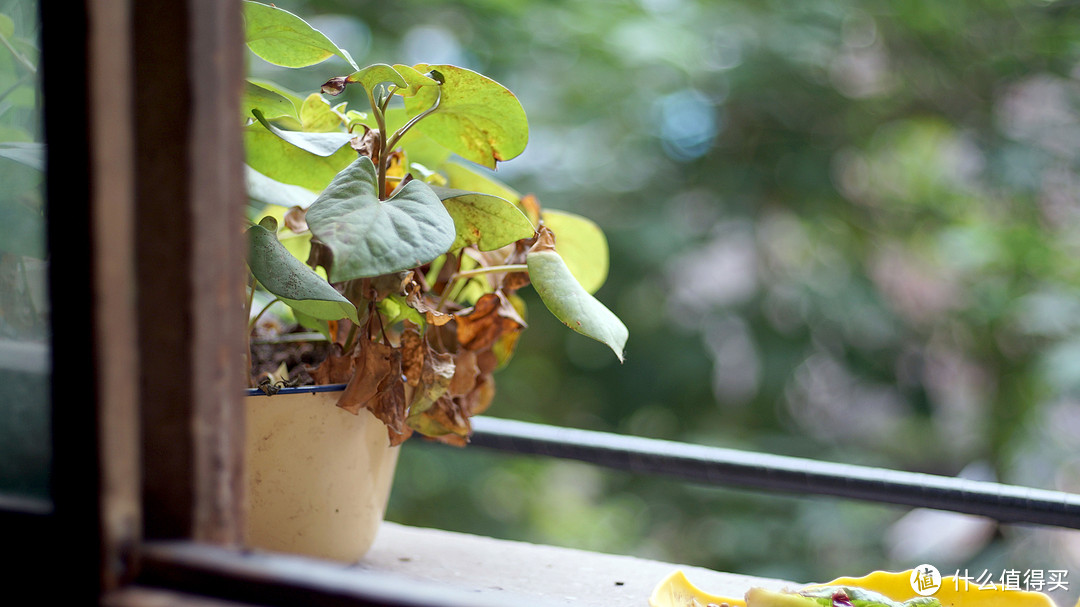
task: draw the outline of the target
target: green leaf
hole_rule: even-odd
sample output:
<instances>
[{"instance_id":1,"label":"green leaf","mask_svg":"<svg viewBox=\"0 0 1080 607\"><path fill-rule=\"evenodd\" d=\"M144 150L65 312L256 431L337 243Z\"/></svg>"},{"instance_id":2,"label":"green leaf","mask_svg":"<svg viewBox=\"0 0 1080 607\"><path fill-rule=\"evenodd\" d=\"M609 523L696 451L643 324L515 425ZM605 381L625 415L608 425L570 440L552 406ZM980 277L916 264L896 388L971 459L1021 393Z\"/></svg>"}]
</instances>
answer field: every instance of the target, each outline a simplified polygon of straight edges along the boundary
<instances>
[{"instance_id":1,"label":"green leaf","mask_svg":"<svg viewBox=\"0 0 1080 607\"><path fill-rule=\"evenodd\" d=\"M331 156L336 153L349 143L353 137L350 133L342 132L315 132L291 131L278 128L268 122L261 112L253 109L253 115L264 128L290 144L315 155L326 157Z\"/></svg>"},{"instance_id":2,"label":"green leaf","mask_svg":"<svg viewBox=\"0 0 1080 607\"><path fill-rule=\"evenodd\" d=\"M246 165L245 177L249 198L263 203L287 207L298 206L306 209L317 197L317 193L302 187L283 183L268 177Z\"/></svg>"},{"instance_id":3,"label":"green leaf","mask_svg":"<svg viewBox=\"0 0 1080 607\"><path fill-rule=\"evenodd\" d=\"M350 146L344 146L332 155L328 156L314 154L292 144L270 131L262 124L256 123L245 128L244 133L246 161L252 168L266 176L283 183L300 186L313 191L322 191L333 178L338 173L358 156Z\"/></svg>"},{"instance_id":4,"label":"green leaf","mask_svg":"<svg viewBox=\"0 0 1080 607\"><path fill-rule=\"evenodd\" d=\"M438 101L438 110L421 120L415 128L464 158L493 169L497 161L508 160L518 155L524 150L528 140L528 124L524 110L516 97L499 83L475 72L457 66L420 64L413 67L422 72L437 71L445 81L440 87L422 87L414 96L405 98L406 111L412 117L426 110Z\"/></svg>"},{"instance_id":5,"label":"green leaf","mask_svg":"<svg viewBox=\"0 0 1080 607\"><path fill-rule=\"evenodd\" d=\"M521 198L521 194L496 179L481 173L461 163L452 161L444 164L439 168L448 176L449 186L456 189L480 192L491 194L512 202L517 205Z\"/></svg>"},{"instance_id":6,"label":"green leaf","mask_svg":"<svg viewBox=\"0 0 1080 607\"><path fill-rule=\"evenodd\" d=\"M14 21L8 16L0 13L0 35L7 39L10 39L14 37L15 30Z\"/></svg>"},{"instance_id":7,"label":"green leaf","mask_svg":"<svg viewBox=\"0 0 1080 607\"><path fill-rule=\"evenodd\" d=\"M563 259L573 275L587 292L594 293L602 286L607 277L609 262L609 252L606 238L600 227L587 218L571 213L554 210L544 210L542 214L543 222L556 235L555 248Z\"/></svg>"},{"instance_id":8,"label":"green leaf","mask_svg":"<svg viewBox=\"0 0 1080 607\"><path fill-rule=\"evenodd\" d=\"M453 219L456 227L456 238L449 250L456 250L468 245L475 245L480 251L491 251L524 238L531 238L535 233L532 223L513 203L493 195L434 186L429 186L440 198Z\"/></svg>"},{"instance_id":9,"label":"green leaf","mask_svg":"<svg viewBox=\"0 0 1080 607\"><path fill-rule=\"evenodd\" d=\"M454 222L435 193L425 183L415 180L408 182L385 201L379 200L376 172L371 159L365 156L359 158L339 173L307 211L306 218L311 232L333 253L333 265L328 275L333 283L363 277L371 277L412 268L431 261L448 250L455 238Z\"/></svg>"},{"instance_id":10,"label":"green leaf","mask_svg":"<svg viewBox=\"0 0 1080 607\"><path fill-rule=\"evenodd\" d=\"M292 100L280 93L250 81L246 81L242 104L242 116L249 116L253 110L257 110L268 119L274 119L284 117L298 119L297 109Z\"/></svg>"},{"instance_id":11,"label":"green leaf","mask_svg":"<svg viewBox=\"0 0 1080 607\"><path fill-rule=\"evenodd\" d=\"M46 259L46 228L45 217L40 211L29 207L13 199L0 197L0 251L11 254L39 259Z\"/></svg>"},{"instance_id":12,"label":"green leaf","mask_svg":"<svg viewBox=\"0 0 1080 607\"><path fill-rule=\"evenodd\" d=\"M419 163L429 167L437 167L446 161L451 156L451 151L438 143L418 130L414 128L408 131L398 142L398 146L405 150L410 163ZM385 117L388 132L394 133L408 122L409 118L403 108L394 108L387 111ZM462 189L471 189L478 190L478 188L458 188Z\"/></svg>"},{"instance_id":13,"label":"green leaf","mask_svg":"<svg viewBox=\"0 0 1080 607\"><path fill-rule=\"evenodd\" d=\"M426 321L423 315L415 309L408 305L405 298L399 295L391 295L378 302L377 307L386 319L386 325L389 327L401 322L407 320L421 327L425 325Z\"/></svg>"},{"instance_id":14,"label":"green leaf","mask_svg":"<svg viewBox=\"0 0 1080 607\"><path fill-rule=\"evenodd\" d=\"M395 85L394 93L406 97L412 96L422 87L438 85L438 82L411 67L399 64L392 66L385 64L373 64L359 70L345 77L335 77L326 82L322 87L323 92L335 96L341 94L349 84L359 84L371 95L378 85L385 83Z\"/></svg>"},{"instance_id":15,"label":"green leaf","mask_svg":"<svg viewBox=\"0 0 1080 607\"><path fill-rule=\"evenodd\" d=\"M317 319L334 320L346 318L358 323L356 308L340 293L282 246L275 235L276 221L271 218L248 229L249 247L248 263L252 273L262 286L297 311Z\"/></svg>"},{"instance_id":16,"label":"green leaf","mask_svg":"<svg viewBox=\"0 0 1080 607\"><path fill-rule=\"evenodd\" d=\"M247 44L253 53L270 63L281 66L295 68L304 67L316 64L336 55L348 62L354 69L358 67L346 51L341 49L322 33L294 14L273 6L245 0L243 4Z\"/></svg>"},{"instance_id":17,"label":"green leaf","mask_svg":"<svg viewBox=\"0 0 1080 607\"><path fill-rule=\"evenodd\" d=\"M36 142L9 142L0 142L0 158L5 158L17 162L22 165L36 170L43 173L45 169L45 153L46 149L45 144Z\"/></svg>"},{"instance_id":18,"label":"green leaf","mask_svg":"<svg viewBox=\"0 0 1080 607\"><path fill-rule=\"evenodd\" d=\"M409 97L415 95L422 87L435 86L439 85L438 81L419 71L412 67L400 64L394 64L394 69L404 78L407 83L407 87L394 90L395 94L405 97Z\"/></svg>"},{"instance_id":19,"label":"green leaf","mask_svg":"<svg viewBox=\"0 0 1080 607\"><path fill-rule=\"evenodd\" d=\"M300 121L305 132L325 133L330 132L341 134L340 130L345 119L344 115L336 111L327 100L317 93L311 93L304 101L300 110Z\"/></svg>"},{"instance_id":20,"label":"green leaf","mask_svg":"<svg viewBox=\"0 0 1080 607\"><path fill-rule=\"evenodd\" d=\"M330 331L329 322L326 320L320 319L309 316L297 310L293 310L296 320L301 326L319 333L329 342L334 341Z\"/></svg>"},{"instance_id":21,"label":"green leaf","mask_svg":"<svg viewBox=\"0 0 1080 607\"><path fill-rule=\"evenodd\" d=\"M385 64L373 64L357 71L351 74L346 78L346 82L351 83L357 83L364 87L366 91L371 92L378 84L386 82L393 84L400 88L406 88L410 85L405 78L396 70L392 66Z\"/></svg>"},{"instance_id":22,"label":"green leaf","mask_svg":"<svg viewBox=\"0 0 1080 607\"><path fill-rule=\"evenodd\" d=\"M550 232L542 228L540 240L527 256L530 280L546 307L562 322L573 330L608 345L621 362L629 331L619 318L584 289L574 277L561 257L551 245Z\"/></svg>"}]
</instances>

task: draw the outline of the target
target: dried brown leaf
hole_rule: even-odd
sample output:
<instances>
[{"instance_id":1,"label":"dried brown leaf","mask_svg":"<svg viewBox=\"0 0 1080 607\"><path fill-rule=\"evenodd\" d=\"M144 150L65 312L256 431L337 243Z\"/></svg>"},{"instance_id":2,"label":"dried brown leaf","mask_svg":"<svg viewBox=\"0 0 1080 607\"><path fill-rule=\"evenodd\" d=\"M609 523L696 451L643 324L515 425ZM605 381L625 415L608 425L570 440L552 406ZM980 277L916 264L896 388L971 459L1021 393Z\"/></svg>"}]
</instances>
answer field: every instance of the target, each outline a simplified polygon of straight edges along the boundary
<instances>
[{"instance_id":1,"label":"dried brown leaf","mask_svg":"<svg viewBox=\"0 0 1080 607\"><path fill-rule=\"evenodd\" d=\"M419 385L424 364L424 344L416 326L406 320L401 338L402 368L407 384L414 387Z\"/></svg>"},{"instance_id":2,"label":"dried brown leaf","mask_svg":"<svg viewBox=\"0 0 1080 607\"><path fill-rule=\"evenodd\" d=\"M406 297L406 302L409 306L423 314L428 323L437 327L445 325L455 318L455 315L439 311L436 306L426 297L420 293L419 289L415 289Z\"/></svg>"},{"instance_id":3,"label":"dried brown leaf","mask_svg":"<svg viewBox=\"0 0 1080 607\"><path fill-rule=\"evenodd\" d=\"M306 210L298 206L293 206L286 211L283 217L284 225L291 231L298 234L305 232L309 230L306 220Z\"/></svg>"},{"instance_id":4,"label":"dried brown leaf","mask_svg":"<svg viewBox=\"0 0 1080 607\"><path fill-rule=\"evenodd\" d=\"M453 376L447 390L447 394L452 397L466 394L472 391L477 383L480 372L477 361L477 353L470 350L462 350L457 354L455 367Z\"/></svg>"},{"instance_id":5,"label":"dried brown leaf","mask_svg":"<svg viewBox=\"0 0 1080 607\"><path fill-rule=\"evenodd\" d=\"M353 376L353 357L349 355L344 355L341 344L333 343L325 360L309 372L316 385L323 385L349 382Z\"/></svg>"},{"instance_id":6,"label":"dried brown leaf","mask_svg":"<svg viewBox=\"0 0 1080 607\"><path fill-rule=\"evenodd\" d=\"M527 325L505 297L499 292L484 294L471 310L456 314L458 342L464 347L471 350L485 350L491 347L502 334L523 330Z\"/></svg>"},{"instance_id":7,"label":"dried brown leaf","mask_svg":"<svg viewBox=\"0 0 1080 607\"><path fill-rule=\"evenodd\" d=\"M359 345L359 350L356 356L355 372L338 401L337 406L357 415L362 408L372 408L370 403L381 390L387 389L392 385L383 383L388 377L400 384L401 366L401 353L397 349L385 344L364 340ZM379 417L389 425L394 420L392 415L389 420ZM402 407L405 401L402 393Z\"/></svg>"},{"instance_id":8,"label":"dried brown leaf","mask_svg":"<svg viewBox=\"0 0 1080 607\"><path fill-rule=\"evenodd\" d=\"M372 159L373 163L377 163L379 158L379 152L381 144L381 132L377 129L372 129L368 128L363 135L353 137L350 141L350 145L359 155L368 157Z\"/></svg>"},{"instance_id":9,"label":"dried brown leaf","mask_svg":"<svg viewBox=\"0 0 1080 607\"><path fill-rule=\"evenodd\" d=\"M482 375L477 378L477 382L475 388L465 396L455 398L460 402L462 411L469 417L481 414L488 409L494 398L495 394L495 383L492 375Z\"/></svg>"}]
</instances>

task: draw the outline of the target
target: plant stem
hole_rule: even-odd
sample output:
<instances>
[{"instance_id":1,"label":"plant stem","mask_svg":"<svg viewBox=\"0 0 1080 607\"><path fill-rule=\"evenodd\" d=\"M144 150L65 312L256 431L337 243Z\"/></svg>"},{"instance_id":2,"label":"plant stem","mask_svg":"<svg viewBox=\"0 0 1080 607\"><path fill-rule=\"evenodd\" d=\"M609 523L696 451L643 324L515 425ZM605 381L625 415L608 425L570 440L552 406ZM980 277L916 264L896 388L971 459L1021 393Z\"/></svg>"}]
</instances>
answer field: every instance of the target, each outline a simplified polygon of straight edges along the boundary
<instances>
[{"instance_id":1,"label":"plant stem","mask_svg":"<svg viewBox=\"0 0 1080 607\"><path fill-rule=\"evenodd\" d=\"M460 271L453 276L451 280L456 280L460 278L464 278L478 276L492 273L507 272L528 272L528 266L524 264L513 264L509 265L502 265L483 267L465 271Z\"/></svg>"},{"instance_id":2,"label":"plant stem","mask_svg":"<svg viewBox=\"0 0 1080 607\"><path fill-rule=\"evenodd\" d=\"M255 387L251 375L253 364L251 350L251 325L249 324L245 337L247 341L247 346L245 350L246 368L246 374L249 388ZM251 278L248 285L249 291L244 310L245 317L250 318L250 312L253 301L255 289L257 282L249 270L248 275Z\"/></svg>"},{"instance_id":3,"label":"plant stem","mask_svg":"<svg viewBox=\"0 0 1080 607\"><path fill-rule=\"evenodd\" d=\"M428 109L414 117L394 133L388 141L387 148L392 150L397 144L412 127L421 120L437 110L441 101L441 88L439 88L437 98L434 104Z\"/></svg>"},{"instance_id":4,"label":"plant stem","mask_svg":"<svg viewBox=\"0 0 1080 607\"><path fill-rule=\"evenodd\" d=\"M6 37L0 34L0 41L11 53L18 62L32 74L37 74L37 67L28 59L20 53L14 47Z\"/></svg>"},{"instance_id":5,"label":"plant stem","mask_svg":"<svg viewBox=\"0 0 1080 607\"><path fill-rule=\"evenodd\" d=\"M377 167L377 176L378 194L379 200L386 200L386 175L388 166L386 156L386 126L384 113L380 104L376 103L373 92L369 92L369 101L379 129L379 145Z\"/></svg>"},{"instance_id":6,"label":"plant stem","mask_svg":"<svg viewBox=\"0 0 1080 607\"><path fill-rule=\"evenodd\" d=\"M272 300L261 309L257 315L250 320L248 328L249 332L253 330L258 320L264 313L268 311L271 306L280 301L280 298L276 297Z\"/></svg>"}]
</instances>

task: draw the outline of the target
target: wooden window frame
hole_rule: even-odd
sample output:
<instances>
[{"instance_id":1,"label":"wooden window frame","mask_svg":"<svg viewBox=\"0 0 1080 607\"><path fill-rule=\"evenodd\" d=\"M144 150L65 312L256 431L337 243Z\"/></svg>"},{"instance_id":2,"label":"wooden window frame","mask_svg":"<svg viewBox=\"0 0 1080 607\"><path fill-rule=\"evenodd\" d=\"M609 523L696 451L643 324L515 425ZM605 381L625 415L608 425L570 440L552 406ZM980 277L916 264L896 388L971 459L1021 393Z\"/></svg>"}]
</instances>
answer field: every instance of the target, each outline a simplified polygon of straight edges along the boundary
<instances>
[{"instance_id":1,"label":"wooden window frame","mask_svg":"<svg viewBox=\"0 0 1080 607\"><path fill-rule=\"evenodd\" d=\"M239 0L81 0L60 8L42 1L42 65L48 169L46 177L52 305L52 473L50 502L0 499L0 522L19 557L10 570L11 579L35 579L44 572L58 579L48 596L66 604L223 606L230 605L481 605L477 597L281 555L245 555L240 549L243 520L241 392L244 354L242 213L245 200L240 132L236 116L242 85L243 43ZM554 430L550 437L534 427L482 422L476 443L521 452L571 457L618 468L769 489L803 489L836 495L893 502L896 492L927 488L926 478L895 476L891 486L873 477L852 489L853 470L822 465L808 470L799 462L745 461L743 454L678 450L665 445ZM1032 521L1080 527L1080 497L1062 494L1012 493L988 486L940 486L941 503L1008 520L1025 520L1035 501L1056 508Z\"/></svg>"}]
</instances>

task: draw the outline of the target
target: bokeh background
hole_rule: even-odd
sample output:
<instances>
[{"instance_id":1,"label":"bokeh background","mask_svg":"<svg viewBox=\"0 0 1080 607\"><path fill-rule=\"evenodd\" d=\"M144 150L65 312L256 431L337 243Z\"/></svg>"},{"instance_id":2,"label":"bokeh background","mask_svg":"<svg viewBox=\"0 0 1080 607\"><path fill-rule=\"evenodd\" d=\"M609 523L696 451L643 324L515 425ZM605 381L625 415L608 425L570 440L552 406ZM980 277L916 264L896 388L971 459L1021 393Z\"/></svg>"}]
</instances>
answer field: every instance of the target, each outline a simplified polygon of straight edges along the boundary
<instances>
[{"instance_id":1,"label":"bokeh background","mask_svg":"<svg viewBox=\"0 0 1080 607\"><path fill-rule=\"evenodd\" d=\"M597 296L622 317L632 333L622 366L604 346L567 331L531 296L528 329L510 367L497 375L498 392L491 416L1072 491L1080 490L1080 8L1073 0L928 1L768 0L477 0L465 2L342 0L279 0L276 5L306 17L360 63L451 63L484 72L517 93L531 121L528 151L500 167L498 177L547 206L587 215L606 230L611 251L610 277ZM1080 594L1080 533L1045 528L1000 526L979 518L837 500L700 487L662 478L643 478L577 464L412 441L404 447L388 519L405 523L659 559L806 582L931 562L945 574L1070 569L1070 593L1055 593L1064 604ZM340 60L289 73L252 60L252 71L306 94L349 68Z\"/></svg>"}]
</instances>

